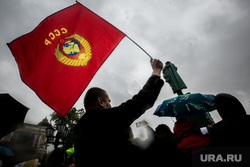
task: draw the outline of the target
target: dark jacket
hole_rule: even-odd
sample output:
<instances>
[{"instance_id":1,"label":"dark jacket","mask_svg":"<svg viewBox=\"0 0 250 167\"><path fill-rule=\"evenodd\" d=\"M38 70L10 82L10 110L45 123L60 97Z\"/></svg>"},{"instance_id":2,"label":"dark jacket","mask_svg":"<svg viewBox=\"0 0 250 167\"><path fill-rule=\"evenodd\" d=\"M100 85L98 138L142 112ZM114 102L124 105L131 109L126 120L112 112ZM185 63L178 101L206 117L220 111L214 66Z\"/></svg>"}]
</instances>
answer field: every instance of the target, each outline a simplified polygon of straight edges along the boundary
<instances>
[{"instance_id":1,"label":"dark jacket","mask_svg":"<svg viewBox=\"0 0 250 167\"><path fill-rule=\"evenodd\" d=\"M156 137L151 144L146 150L145 153L146 158L147 156L147 160L148 164L150 164L154 166L181 166L182 159L183 159L181 155L178 151L177 148L177 144L175 139L174 136L164 139Z\"/></svg>"},{"instance_id":2,"label":"dark jacket","mask_svg":"<svg viewBox=\"0 0 250 167\"><path fill-rule=\"evenodd\" d=\"M250 137L249 133L250 125L250 115L246 115L239 118L231 119L225 119L215 124L212 128L210 132L210 136L211 146L214 147L250 147Z\"/></svg>"},{"instance_id":3,"label":"dark jacket","mask_svg":"<svg viewBox=\"0 0 250 167\"><path fill-rule=\"evenodd\" d=\"M161 77L152 75L148 80L144 87L140 90L138 94L134 95L133 98L127 101L116 107L108 109L98 109L87 111L85 115L80 119L75 128L75 146L76 166L89 166L87 165L96 166L100 165L103 166L119 166L119 164L126 165L134 162L130 158L132 158L128 150L131 149L126 149L127 141L124 140L124 133L127 128L133 123L133 121L143 114L147 109L151 108L156 100L164 82L159 78Z\"/></svg>"}]
</instances>

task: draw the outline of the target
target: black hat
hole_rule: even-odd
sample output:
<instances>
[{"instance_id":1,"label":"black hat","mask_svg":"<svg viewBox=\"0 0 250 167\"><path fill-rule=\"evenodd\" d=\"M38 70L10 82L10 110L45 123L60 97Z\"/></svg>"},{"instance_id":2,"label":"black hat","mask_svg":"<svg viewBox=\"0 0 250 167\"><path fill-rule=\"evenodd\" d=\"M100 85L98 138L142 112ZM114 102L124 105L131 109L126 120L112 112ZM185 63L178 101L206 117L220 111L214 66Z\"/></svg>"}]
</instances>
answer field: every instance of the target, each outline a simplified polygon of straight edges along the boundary
<instances>
[{"instance_id":1,"label":"black hat","mask_svg":"<svg viewBox=\"0 0 250 167\"><path fill-rule=\"evenodd\" d=\"M215 100L214 98L216 108L222 119L234 118L239 117L246 115L246 112L243 106L237 98L229 94L223 93L219 93L221 94L216 95Z\"/></svg>"}]
</instances>

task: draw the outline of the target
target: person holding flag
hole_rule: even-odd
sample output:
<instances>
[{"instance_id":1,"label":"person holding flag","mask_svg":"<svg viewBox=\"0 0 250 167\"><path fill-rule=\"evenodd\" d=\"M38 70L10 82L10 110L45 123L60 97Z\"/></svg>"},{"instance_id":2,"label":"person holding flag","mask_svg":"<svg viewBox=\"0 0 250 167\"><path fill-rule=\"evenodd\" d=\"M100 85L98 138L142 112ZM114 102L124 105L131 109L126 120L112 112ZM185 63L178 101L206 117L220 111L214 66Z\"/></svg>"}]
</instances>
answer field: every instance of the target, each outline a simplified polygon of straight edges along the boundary
<instances>
[{"instance_id":1,"label":"person holding flag","mask_svg":"<svg viewBox=\"0 0 250 167\"><path fill-rule=\"evenodd\" d=\"M150 60L153 71L151 76L141 90L129 100L116 107L111 107L109 96L106 91L100 88L90 88L87 92L84 99L84 106L86 110L86 114L82 116L75 127L74 133L75 137L75 154L76 166L84 166L88 165L95 166L104 165L111 166L116 166L120 163L124 164L129 163L126 165L137 163L141 164L143 160L140 159L141 155L135 155L127 150L124 138L125 130L139 117L148 109L152 107L157 98L164 83L160 77L163 66L162 61L155 59Z\"/></svg>"},{"instance_id":2,"label":"person holding flag","mask_svg":"<svg viewBox=\"0 0 250 167\"><path fill-rule=\"evenodd\" d=\"M11 51L17 63L20 75L23 82L34 91L41 100L61 116L65 116L79 98L98 70L110 55L123 38L126 37L143 50L151 59L151 65L153 69L152 75L139 93L129 100L116 107L111 108L110 101L107 92L99 88L92 88L86 94L84 102L86 113L80 120L75 128L75 144L76 166L95 166L100 165L117 166L116 162L126 163L128 158L133 158L131 162L132 164L137 157L133 156L129 156L126 146L123 142L125 130L131 125L133 121L143 114L146 110L153 106L164 83L160 78L163 65L161 61L154 59L141 47L124 33L90 10L78 2L77 3L59 11L47 17L32 31L19 37L7 44Z\"/></svg>"}]
</instances>

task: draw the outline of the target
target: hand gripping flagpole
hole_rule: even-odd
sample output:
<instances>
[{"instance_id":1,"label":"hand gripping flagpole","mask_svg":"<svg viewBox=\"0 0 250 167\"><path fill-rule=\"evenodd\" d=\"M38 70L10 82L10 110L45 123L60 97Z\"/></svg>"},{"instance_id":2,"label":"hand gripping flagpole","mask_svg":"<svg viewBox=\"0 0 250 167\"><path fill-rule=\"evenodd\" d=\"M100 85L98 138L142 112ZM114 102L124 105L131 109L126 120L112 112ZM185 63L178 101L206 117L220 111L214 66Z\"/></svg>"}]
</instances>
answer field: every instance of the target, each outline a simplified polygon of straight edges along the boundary
<instances>
[{"instance_id":1,"label":"hand gripping flagpole","mask_svg":"<svg viewBox=\"0 0 250 167\"><path fill-rule=\"evenodd\" d=\"M153 59L142 47L129 37L127 36L125 36L129 39L135 44L143 51L144 51L144 54L145 52L148 56L149 57L151 58L149 59Z\"/></svg>"}]
</instances>

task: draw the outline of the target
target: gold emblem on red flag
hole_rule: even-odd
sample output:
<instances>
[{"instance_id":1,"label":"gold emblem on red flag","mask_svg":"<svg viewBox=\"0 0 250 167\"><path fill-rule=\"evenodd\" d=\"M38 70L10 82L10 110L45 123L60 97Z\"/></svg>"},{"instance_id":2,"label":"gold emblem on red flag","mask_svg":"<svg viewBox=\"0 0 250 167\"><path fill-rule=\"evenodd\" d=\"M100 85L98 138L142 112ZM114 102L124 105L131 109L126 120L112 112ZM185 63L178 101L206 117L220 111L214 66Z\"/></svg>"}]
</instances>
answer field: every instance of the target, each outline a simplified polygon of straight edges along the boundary
<instances>
[{"instance_id":1,"label":"gold emblem on red flag","mask_svg":"<svg viewBox=\"0 0 250 167\"><path fill-rule=\"evenodd\" d=\"M57 60L66 65L73 66L83 66L87 65L87 63L91 58L92 53L91 52L91 47L87 40L77 34L76 34L66 37L59 42L55 50L55 54L57 58Z\"/></svg>"}]
</instances>

